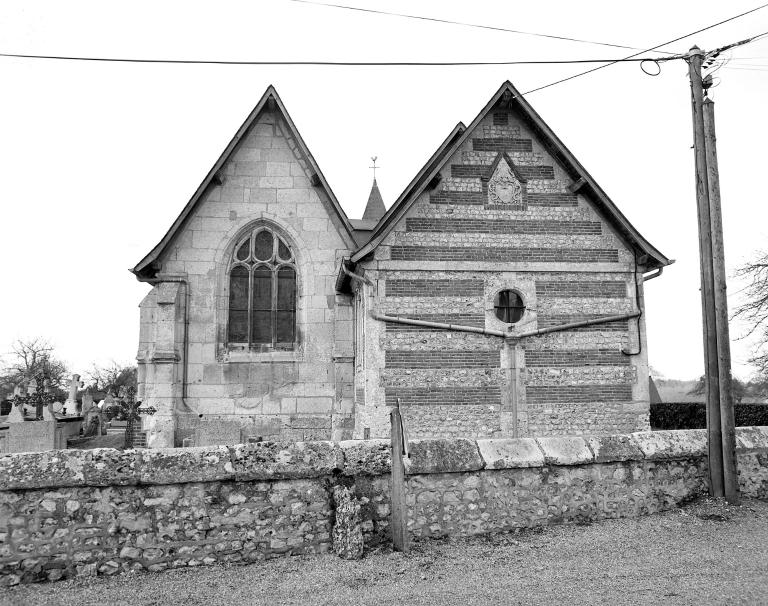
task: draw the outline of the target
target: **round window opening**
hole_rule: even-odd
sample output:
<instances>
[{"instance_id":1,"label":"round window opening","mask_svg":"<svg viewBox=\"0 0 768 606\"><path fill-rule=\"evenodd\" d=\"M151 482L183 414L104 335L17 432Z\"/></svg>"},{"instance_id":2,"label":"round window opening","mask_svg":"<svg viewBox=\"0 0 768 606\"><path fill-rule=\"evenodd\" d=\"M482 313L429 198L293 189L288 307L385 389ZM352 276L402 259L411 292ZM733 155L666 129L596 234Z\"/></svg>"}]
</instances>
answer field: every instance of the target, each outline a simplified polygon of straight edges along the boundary
<instances>
[{"instance_id":1,"label":"round window opening","mask_svg":"<svg viewBox=\"0 0 768 606\"><path fill-rule=\"evenodd\" d=\"M520 295L516 292L512 290L502 290L494 297L494 311L497 318L503 322L510 324L518 322L523 316L525 312L525 305Z\"/></svg>"}]
</instances>

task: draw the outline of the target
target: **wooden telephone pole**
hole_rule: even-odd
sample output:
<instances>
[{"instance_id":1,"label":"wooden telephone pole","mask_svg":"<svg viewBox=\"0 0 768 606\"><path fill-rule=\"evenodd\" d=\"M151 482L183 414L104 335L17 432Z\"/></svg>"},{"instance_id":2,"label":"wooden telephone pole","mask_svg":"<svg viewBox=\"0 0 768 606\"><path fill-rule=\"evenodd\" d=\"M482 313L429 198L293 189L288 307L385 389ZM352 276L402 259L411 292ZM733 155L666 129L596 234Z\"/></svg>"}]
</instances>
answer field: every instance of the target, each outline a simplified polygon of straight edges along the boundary
<instances>
[{"instance_id":1,"label":"wooden telephone pole","mask_svg":"<svg viewBox=\"0 0 768 606\"><path fill-rule=\"evenodd\" d=\"M701 272L701 287L705 361L705 381L707 397L707 421L710 486L713 497L724 497L733 504L739 503L738 480L736 468L734 413L733 409L731 367L722 224L714 119L714 104L710 99L704 100L704 84L701 73L703 52L694 45L688 57L692 97L692 104Z\"/></svg>"}]
</instances>

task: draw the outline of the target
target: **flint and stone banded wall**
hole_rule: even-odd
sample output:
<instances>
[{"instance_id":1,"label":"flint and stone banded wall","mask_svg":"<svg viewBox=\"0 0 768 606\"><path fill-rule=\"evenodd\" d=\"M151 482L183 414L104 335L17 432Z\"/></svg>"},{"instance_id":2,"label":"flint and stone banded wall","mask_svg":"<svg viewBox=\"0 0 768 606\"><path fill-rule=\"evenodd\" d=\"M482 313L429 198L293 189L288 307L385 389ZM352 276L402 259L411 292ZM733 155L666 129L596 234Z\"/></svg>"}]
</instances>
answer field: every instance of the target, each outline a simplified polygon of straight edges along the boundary
<instances>
[{"instance_id":1,"label":"flint and stone banded wall","mask_svg":"<svg viewBox=\"0 0 768 606\"><path fill-rule=\"evenodd\" d=\"M376 282L376 306L381 313L421 320L501 330L508 328L494 314L494 297L501 289L514 289L521 294L528 311L516 326L520 331L632 312L643 305L641 288L636 292L635 257L623 240L586 197L569 189L575 180L537 138L533 130L515 114L497 107L480 123L443 167L440 185L421 194L406 215L358 270ZM388 435L388 412L399 399L411 437L512 437L516 411L519 436L610 434L649 429L649 399L647 383L647 352L643 319L592 326L520 341L518 351L505 356L501 338L380 322L360 316L366 333L365 368L357 368L356 385L358 400L355 437ZM493 200L488 190L494 171L509 158L522 190L521 199L505 205ZM506 369L513 354L519 370L514 382ZM639 354L630 357L620 353L622 348Z\"/></svg>"},{"instance_id":2,"label":"flint and stone banded wall","mask_svg":"<svg viewBox=\"0 0 768 606\"><path fill-rule=\"evenodd\" d=\"M178 423L180 415L240 421L244 435L272 439L301 440L340 439L351 436L354 420L352 328L353 318L349 296L335 296L335 280L340 258L348 256L353 242L345 242L339 221L323 191L311 184L311 169L279 112L263 112L218 174L222 183L210 185L195 210L161 260L158 282L142 303L139 353L139 398L147 405L153 405L159 412L147 421L149 447L180 446L183 438L190 436L189 423ZM261 223L272 228L291 246L297 269L296 349L292 351L245 351L227 345L229 287L227 274L233 249L246 234ZM184 348L185 321L189 344ZM184 378L187 384L186 397L182 399Z\"/></svg>"},{"instance_id":3,"label":"flint and stone banded wall","mask_svg":"<svg viewBox=\"0 0 768 606\"><path fill-rule=\"evenodd\" d=\"M351 487L360 502L363 533L368 546L389 538L391 464L388 440L260 444L185 449L61 451L0 456L0 586L78 576L108 575L135 570L159 571L171 568L227 562L249 562L296 554L329 552L335 516L332 488L339 484ZM406 523L410 537L464 536L552 524L636 516L671 508L707 492L706 435L702 429L586 438L564 437L482 440L415 439L410 442L406 468ZM739 483L743 496L768 499L768 427L737 428Z\"/></svg>"}]
</instances>

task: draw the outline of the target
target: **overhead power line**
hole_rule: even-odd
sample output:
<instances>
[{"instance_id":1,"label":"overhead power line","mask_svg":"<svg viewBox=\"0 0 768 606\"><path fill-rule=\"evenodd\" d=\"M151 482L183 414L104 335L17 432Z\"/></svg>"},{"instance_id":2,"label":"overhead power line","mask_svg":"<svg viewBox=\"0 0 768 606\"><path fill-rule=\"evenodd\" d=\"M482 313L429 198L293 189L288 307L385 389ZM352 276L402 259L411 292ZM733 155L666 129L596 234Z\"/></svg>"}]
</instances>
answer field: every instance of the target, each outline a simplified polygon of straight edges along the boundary
<instances>
[{"instance_id":1,"label":"overhead power line","mask_svg":"<svg viewBox=\"0 0 768 606\"><path fill-rule=\"evenodd\" d=\"M32 59L103 62L138 63L183 64L236 65L284 66L445 66L539 65L560 64L636 62L649 61L665 61L683 58L680 56L675 56L660 58L653 57L622 59L574 59L552 60L492 61L404 61L400 62L392 61L335 61L301 60L295 61L203 60L132 58L54 55L21 54L14 53L0 53L0 57Z\"/></svg>"},{"instance_id":2,"label":"overhead power line","mask_svg":"<svg viewBox=\"0 0 768 606\"><path fill-rule=\"evenodd\" d=\"M30 59L107 62L158 64L201 64L224 65L299 66L451 66L534 65L581 63L602 63L599 66L524 92L516 96L521 97L572 80L618 63L629 62L653 62L658 63L687 57L683 54L660 58L638 57L640 55L711 29L768 7L767 3L757 7L641 51L619 59L577 59L532 61L420 62L326 61L247 61L213 60L153 59L96 57L8 53L0 53L0 57ZM721 47L720 51L749 43L768 36L768 31L751 38Z\"/></svg>"},{"instance_id":3,"label":"overhead power line","mask_svg":"<svg viewBox=\"0 0 768 606\"><path fill-rule=\"evenodd\" d=\"M697 30L662 43L620 59L613 63L608 63L573 75L527 91L518 96L524 96L580 77L610 66L623 61L627 61L640 55L654 50L662 46L665 46L708 30L745 16L767 7L768 2L757 7L733 16Z\"/></svg>"},{"instance_id":4,"label":"overhead power line","mask_svg":"<svg viewBox=\"0 0 768 606\"><path fill-rule=\"evenodd\" d=\"M632 50L642 50L635 47L618 44L603 42L536 32L532 32L482 24L464 22L434 17L393 12L383 10L320 2L312 0L286 0L291 2L367 13L371 14L391 16L410 19L488 30L565 41ZM654 51L664 54L674 54L664 51Z\"/></svg>"},{"instance_id":5,"label":"overhead power line","mask_svg":"<svg viewBox=\"0 0 768 606\"><path fill-rule=\"evenodd\" d=\"M728 50L748 44L753 43L768 36L768 31L767 31L736 42L725 45L707 53L707 58L714 59L722 53Z\"/></svg>"}]
</instances>

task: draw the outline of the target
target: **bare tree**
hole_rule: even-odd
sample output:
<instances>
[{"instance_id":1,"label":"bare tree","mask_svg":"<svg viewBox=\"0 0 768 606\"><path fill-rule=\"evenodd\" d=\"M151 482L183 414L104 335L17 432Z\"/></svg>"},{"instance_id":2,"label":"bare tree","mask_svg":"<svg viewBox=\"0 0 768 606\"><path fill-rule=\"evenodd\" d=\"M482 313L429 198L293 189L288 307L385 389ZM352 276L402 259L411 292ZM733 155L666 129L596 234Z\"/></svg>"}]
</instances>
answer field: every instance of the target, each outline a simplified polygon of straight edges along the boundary
<instances>
[{"instance_id":1,"label":"bare tree","mask_svg":"<svg viewBox=\"0 0 768 606\"><path fill-rule=\"evenodd\" d=\"M11 351L8 355L9 359L0 372L0 383L6 388L12 388L17 385L25 385L33 378L41 373L45 374L53 388L60 388L66 384L68 372L66 365L54 356L54 348L47 340L40 337L28 339L19 339L12 344Z\"/></svg>"},{"instance_id":2,"label":"bare tree","mask_svg":"<svg viewBox=\"0 0 768 606\"><path fill-rule=\"evenodd\" d=\"M97 364L93 364L92 368L87 374L93 390L111 393L116 396L120 388L131 386L136 388L137 384L137 366L122 366L113 360L107 366L101 366Z\"/></svg>"},{"instance_id":3,"label":"bare tree","mask_svg":"<svg viewBox=\"0 0 768 606\"><path fill-rule=\"evenodd\" d=\"M759 340L755 351L750 361L757 369L759 376L768 378L768 253L760 252L756 260L742 265L736 272L736 276L746 281L747 285L744 291L746 301L736 308L732 318L739 318L745 321L749 327L746 336L757 334Z\"/></svg>"},{"instance_id":4,"label":"bare tree","mask_svg":"<svg viewBox=\"0 0 768 606\"><path fill-rule=\"evenodd\" d=\"M735 377L732 377L731 388L731 393L734 404L739 405L746 396L760 395L755 393L756 388L752 382L745 383ZM687 392L690 395L702 395L706 393L705 377L701 376L697 381L693 388Z\"/></svg>"}]
</instances>

